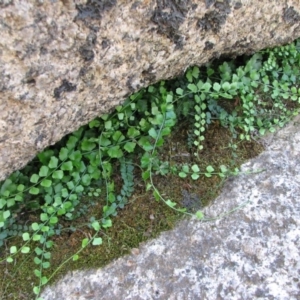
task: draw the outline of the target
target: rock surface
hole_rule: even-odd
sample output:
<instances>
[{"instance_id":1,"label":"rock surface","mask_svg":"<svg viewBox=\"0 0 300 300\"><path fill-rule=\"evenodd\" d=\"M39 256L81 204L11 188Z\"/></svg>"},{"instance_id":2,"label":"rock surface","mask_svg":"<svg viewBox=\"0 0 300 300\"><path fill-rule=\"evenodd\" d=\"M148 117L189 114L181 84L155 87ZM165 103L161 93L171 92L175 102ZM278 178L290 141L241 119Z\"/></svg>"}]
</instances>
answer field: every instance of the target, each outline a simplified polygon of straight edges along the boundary
<instances>
[{"instance_id":1,"label":"rock surface","mask_svg":"<svg viewBox=\"0 0 300 300\"><path fill-rule=\"evenodd\" d=\"M275 1L247 0L226 0L222 1L210 0L147 0L142 1L124 0L65 0L61 1L23 0L0 0L0 173L0 181L17 169L21 168L40 151L59 140L65 135L71 132L120 103L131 93L154 82L175 76L191 65L201 65L221 55L236 55L244 53L252 53L263 48L290 42L300 36L300 4L298 0Z\"/></svg>"},{"instance_id":2,"label":"rock surface","mask_svg":"<svg viewBox=\"0 0 300 300\"><path fill-rule=\"evenodd\" d=\"M46 288L42 296L46 300L108 299L112 300L129 299L141 300L156 299L272 299L293 300L300 299L300 115L285 128L265 139L266 149L261 155L242 166L244 172L261 171L258 173L244 174L228 180L221 194L205 212L207 218L220 217L216 220L204 222L188 219L181 222L174 230L164 233L158 238L143 244L131 254L113 262L103 269L71 272L55 285Z\"/></svg>"}]
</instances>

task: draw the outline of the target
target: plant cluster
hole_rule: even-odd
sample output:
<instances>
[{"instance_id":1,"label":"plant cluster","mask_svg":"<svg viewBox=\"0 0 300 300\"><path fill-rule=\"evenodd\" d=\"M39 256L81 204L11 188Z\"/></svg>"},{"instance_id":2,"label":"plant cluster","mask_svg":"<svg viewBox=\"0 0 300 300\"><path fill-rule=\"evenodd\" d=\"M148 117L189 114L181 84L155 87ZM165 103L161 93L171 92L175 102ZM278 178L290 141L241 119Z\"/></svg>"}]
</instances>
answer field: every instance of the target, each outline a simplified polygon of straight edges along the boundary
<instances>
[{"instance_id":1,"label":"plant cluster","mask_svg":"<svg viewBox=\"0 0 300 300\"><path fill-rule=\"evenodd\" d=\"M40 153L36 158L22 170L15 172L0 185L0 247L6 246L9 239L18 235L23 239L21 248L10 244L9 253L5 260L12 263L17 254L34 253L36 268L33 272L38 277L38 283L33 289L38 298L42 286L52 278L43 275L43 270L49 268L51 261L52 236L60 233L61 227L60 220L68 221L76 218L84 212L79 209L82 195L92 195L100 197L104 185L103 211L101 219L91 218L88 226L94 229L94 236L82 240L82 247L67 260L77 260L81 251L90 244L95 245L103 244L99 234L100 230L112 226L111 217L116 215L119 209L123 209L134 190L135 165L140 168L146 189L152 191L156 200L164 201L169 207L182 212L188 213L170 199L166 199L155 186L153 179L154 174L164 175L172 172L183 178L190 176L194 180L198 180L202 175L209 177L217 175L223 178L239 173L237 169L230 170L227 166L221 165L218 172L210 165L201 171L198 163L170 166L167 161L159 161L159 150L179 120L185 118L189 119L189 143L197 160L201 160L205 130L211 123L216 121L231 130L234 140L248 140L255 135L261 135L269 131L274 131L276 126L282 126L299 111L300 97L299 74L300 54L299 48L300 42L297 41L289 45L259 52L246 61L239 64L235 61L226 61L219 65L213 62L202 68L192 67L186 72L185 76L169 82L162 82L144 89L132 95L112 113L103 115L70 135L57 144ZM25 222L27 211L36 211L38 218L31 223ZM118 166L120 171L121 186L116 183L114 175ZM205 219L203 212L199 211L195 214L198 219ZM234 148L234 143L228 147Z\"/></svg>"}]
</instances>

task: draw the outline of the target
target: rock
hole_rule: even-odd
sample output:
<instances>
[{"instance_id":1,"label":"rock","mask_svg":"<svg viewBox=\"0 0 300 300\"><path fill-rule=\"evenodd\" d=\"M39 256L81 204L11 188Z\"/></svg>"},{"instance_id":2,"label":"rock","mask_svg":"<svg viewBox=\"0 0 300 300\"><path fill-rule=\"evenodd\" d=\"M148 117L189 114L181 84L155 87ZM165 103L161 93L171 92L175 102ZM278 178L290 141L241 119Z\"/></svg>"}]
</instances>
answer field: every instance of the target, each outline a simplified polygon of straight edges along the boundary
<instances>
[{"instance_id":1,"label":"rock","mask_svg":"<svg viewBox=\"0 0 300 300\"><path fill-rule=\"evenodd\" d=\"M0 181L15 170L21 168L39 152L94 118L108 111L121 102L129 95L139 89L157 81L174 77L192 65L201 65L222 55L229 55L233 56L245 53L249 54L263 48L290 42L300 36L300 5L298 1L262 1L258 0L222 1L174 1L170 0L154 1L105 0L101 1L85 0L44 1L40 0L0 1L0 26L1 30L0 49L0 156Z\"/></svg>"},{"instance_id":2,"label":"rock","mask_svg":"<svg viewBox=\"0 0 300 300\"><path fill-rule=\"evenodd\" d=\"M71 272L53 286L46 287L41 296L45 300L58 300L109 299L113 300L126 299L244 299L260 299L295 300L300 298L300 201L300 116L285 128L266 140L267 148L262 154L242 166L243 174L228 180L221 194L205 211L207 222L188 219L181 222L174 230L164 233L158 238L145 243L131 254L115 261L101 269Z\"/></svg>"}]
</instances>

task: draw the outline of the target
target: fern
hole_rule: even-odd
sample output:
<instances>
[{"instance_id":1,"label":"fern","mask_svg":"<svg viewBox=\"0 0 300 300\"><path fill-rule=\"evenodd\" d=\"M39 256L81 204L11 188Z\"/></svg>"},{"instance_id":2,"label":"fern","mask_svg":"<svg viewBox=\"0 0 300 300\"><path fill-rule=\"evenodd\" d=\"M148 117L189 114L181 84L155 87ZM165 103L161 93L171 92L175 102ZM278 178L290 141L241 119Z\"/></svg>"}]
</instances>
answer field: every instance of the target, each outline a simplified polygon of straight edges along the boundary
<instances>
[{"instance_id":1,"label":"fern","mask_svg":"<svg viewBox=\"0 0 300 300\"><path fill-rule=\"evenodd\" d=\"M132 160L130 159L125 160L123 157L121 160L120 158L120 170L123 183L120 193L117 197L117 204L119 208L123 209L126 204L127 204L128 200L128 199L132 194L134 190L134 177L133 173L134 171L134 167L132 163Z\"/></svg>"}]
</instances>

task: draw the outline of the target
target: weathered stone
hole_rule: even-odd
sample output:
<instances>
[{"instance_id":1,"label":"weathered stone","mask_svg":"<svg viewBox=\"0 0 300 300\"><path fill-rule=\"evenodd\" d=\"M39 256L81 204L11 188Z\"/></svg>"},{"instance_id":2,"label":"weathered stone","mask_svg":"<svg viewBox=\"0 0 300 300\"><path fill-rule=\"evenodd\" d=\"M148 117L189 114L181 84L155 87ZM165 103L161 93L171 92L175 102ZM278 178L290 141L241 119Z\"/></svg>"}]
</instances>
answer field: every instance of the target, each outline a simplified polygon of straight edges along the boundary
<instances>
[{"instance_id":1,"label":"weathered stone","mask_svg":"<svg viewBox=\"0 0 300 300\"><path fill-rule=\"evenodd\" d=\"M261 155L244 165L241 169L246 173L228 180L221 194L205 212L206 217L218 219L205 222L188 219L180 223L174 230L164 233L158 238L145 243L138 249L134 249L131 254L115 261L104 268L95 270L76 271L68 274L56 284L46 288L42 295L44 300L61 300L108 299L112 300L127 299L143 300L154 299L168 300L203 299L259 299L292 300L300 299L300 173L300 116L285 128L266 140L267 148ZM246 174L250 171L259 171L258 173Z\"/></svg>"},{"instance_id":2,"label":"weathered stone","mask_svg":"<svg viewBox=\"0 0 300 300\"><path fill-rule=\"evenodd\" d=\"M298 0L277 1L245 0L236 1L156 0L139 1L119 0L66 0L62 1L22 0L1 0L0 5L0 127L0 179L3 179L14 170L20 168L38 152L102 113L106 112L121 102L131 93L154 82L176 76L191 65L201 65L223 54L235 55L253 52L263 48L290 42L300 36L300 5Z\"/></svg>"}]
</instances>

